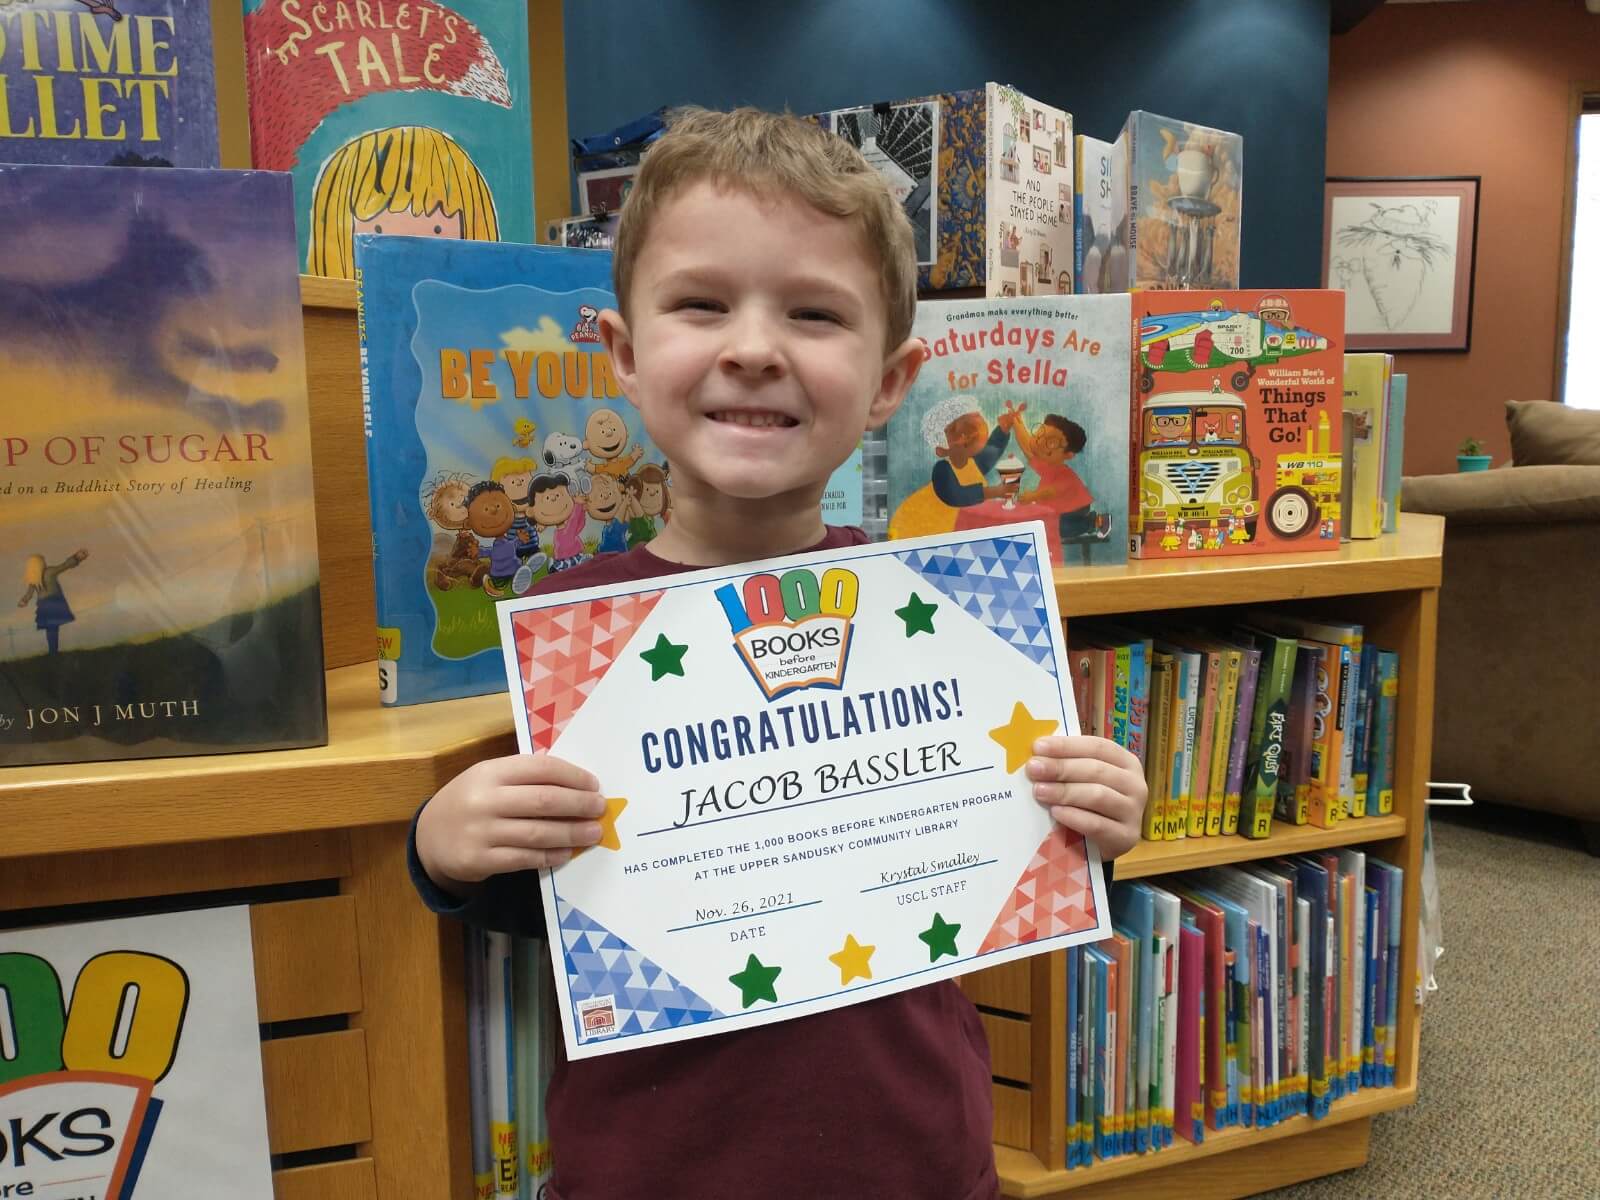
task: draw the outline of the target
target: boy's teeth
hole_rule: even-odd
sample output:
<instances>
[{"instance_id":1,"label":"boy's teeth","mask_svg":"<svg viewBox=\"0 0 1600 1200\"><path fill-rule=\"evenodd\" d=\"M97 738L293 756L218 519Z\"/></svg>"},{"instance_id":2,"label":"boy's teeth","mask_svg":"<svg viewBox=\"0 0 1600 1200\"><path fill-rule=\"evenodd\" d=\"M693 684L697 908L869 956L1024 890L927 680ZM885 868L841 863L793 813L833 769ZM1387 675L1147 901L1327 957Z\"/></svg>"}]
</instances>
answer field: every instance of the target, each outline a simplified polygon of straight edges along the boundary
<instances>
[{"instance_id":1,"label":"boy's teeth","mask_svg":"<svg viewBox=\"0 0 1600 1200\"><path fill-rule=\"evenodd\" d=\"M740 411L725 411L715 414L717 420L753 427L785 426L794 423L780 414Z\"/></svg>"}]
</instances>

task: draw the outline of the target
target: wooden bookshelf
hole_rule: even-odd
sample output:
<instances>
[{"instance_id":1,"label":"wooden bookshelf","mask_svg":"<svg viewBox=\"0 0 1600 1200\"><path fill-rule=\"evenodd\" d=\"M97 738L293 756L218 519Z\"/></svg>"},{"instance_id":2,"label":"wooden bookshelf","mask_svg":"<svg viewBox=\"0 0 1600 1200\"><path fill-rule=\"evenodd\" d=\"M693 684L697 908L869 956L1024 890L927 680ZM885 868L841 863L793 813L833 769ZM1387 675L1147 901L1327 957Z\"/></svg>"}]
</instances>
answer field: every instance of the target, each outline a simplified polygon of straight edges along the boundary
<instances>
[{"instance_id":1,"label":"wooden bookshelf","mask_svg":"<svg viewBox=\"0 0 1600 1200\"><path fill-rule=\"evenodd\" d=\"M462 944L456 925L434 918L416 900L404 859L409 818L424 799L469 762L514 748L503 695L386 710L377 703L370 525L364 502L365 472L353 284L302 278L330 724L328 745L304 750L0 770L0 913L23 919L71 920L77 905L172 903L192 894L207 904L234 893L250 904L262 1020L290 1024L262 1044L271 1148L284 1159L274 1177L279 1200L466 1200L471 1191ZM1414 961L1424 787L1430 746L1434 634L1442 521L1406 516L1397 536L1321 554L1210 563L1149 563L1057 574L1057 589L1066 618L1241 604L1302 604L1365 622L1376 639L1402 653L1396 812L1335 831L1279 828L1265 841L1223 837L1140 847L1118 865L1124 879L1361 840L1406 868L1404 955ZM1185 1200L1240 1195L1364 1162L1371 1115L1415 1097L1417 1025L1413 1009L1401 1006L1399 1087L1357 1095L1320 1123L1298 1118L1269 1131L1227 1131L1198 1148L1184 1146L1088 1168L1064 1171L1066 995L1059 953L969 976L962 983L981 1007L996 1066L996 1154L1008 1196L1185 1195Z\"/></svg>"},{"instance_id":2,"label":"wooden bookshelf","mask_svg":"<svg viewBox=\"0 0 1600 1200\"><path fill-rule=\"evenodd\" d=\"M1400 692L1396 717L1396 785L1394 813L1351 820L1333 830L1275 823L1269 838L1255 840L1234 836L1143 843L1115 863L1116 879L1141 878L1357 843L1404 869L1401 963L1415 962L1426 775L1430 762L1437 610L1444 522L1438 517L1402 514L1397 533L1319 553L1205 560L1132 561L1125 566L1058 570L1054 581L1064 621L1093 616L1150 614L1269 605L1364 624L1369 642L1394 649L1400 655ZM966 976L961 984L980 1009L993 1054L996 1158L1005 1195L1019 1197L1070 1195L1076 1200L1183 1195L1186 1200L1224 1200L1359 1166L1366 1161L1372 1116L1415 1100L1420 1026L1414 1005L1399 1005L1395 1087L1363 1090L1337 1103L1327 1118L1297 1117L1269 1129L1210 1130L1200 1146L1181 1141L1166 1149L1065 1170L1067 1010L1064 955L1058 952Z\"/></svg>"}]
</instances>

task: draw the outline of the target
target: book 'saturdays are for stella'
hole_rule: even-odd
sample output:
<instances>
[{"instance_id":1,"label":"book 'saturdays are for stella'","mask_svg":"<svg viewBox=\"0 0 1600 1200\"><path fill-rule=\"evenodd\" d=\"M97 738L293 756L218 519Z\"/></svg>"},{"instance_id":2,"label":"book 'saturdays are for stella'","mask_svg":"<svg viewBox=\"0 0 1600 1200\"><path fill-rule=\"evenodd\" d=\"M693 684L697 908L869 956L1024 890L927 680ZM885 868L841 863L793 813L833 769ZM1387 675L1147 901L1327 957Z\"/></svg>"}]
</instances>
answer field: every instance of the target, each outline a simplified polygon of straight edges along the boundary
<instances>
[{"instance_id":1,"label":"book 'saturdays are for stella'","mask_svg":"<svg viewBox=\"0 0 1600 1200\"><path fill-rule=\"evenodd\" d=\"M9 586L0 609L0 763L27 764L303 747L326 741L318 566L301 314L286 175L182 169L12 166L0 168L0 374L5 383L5 423L0 429L0 576Z\"/></svg>"},{"instance_id":2,"label":"book 'saturdays are for stella'","mask_svg":"<svg viewBox=\"0 0 1600 1200\"><path fill-rule=\"evenodd\" d=\"M919 304L913 332L927 346L927 358L907 399L888 425L888 537L915 537L1028 520L1042 520L1057 565L1107 565L1127 561L1126 527L1130 306L1128 294L1020 299L932 301Z\"/></svg>"}]
</instances>

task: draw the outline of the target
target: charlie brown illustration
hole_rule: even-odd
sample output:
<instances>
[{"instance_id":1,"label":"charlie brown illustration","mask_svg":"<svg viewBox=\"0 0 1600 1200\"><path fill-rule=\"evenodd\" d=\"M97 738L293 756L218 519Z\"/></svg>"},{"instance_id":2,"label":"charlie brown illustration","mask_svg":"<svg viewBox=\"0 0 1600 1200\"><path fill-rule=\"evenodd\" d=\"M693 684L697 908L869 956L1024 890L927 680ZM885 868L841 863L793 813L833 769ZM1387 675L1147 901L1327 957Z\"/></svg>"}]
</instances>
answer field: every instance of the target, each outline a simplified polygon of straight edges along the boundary
<instances>
[{"instance_id":1,"label":"charlie brown illustration","mask_svg":"<svg viewBox=\"0 0 1600 1200\"><path fill-rule=\"evenodd\" d=\"M628 433L622 417L612 410L600 407L591 413L586 424L583 446L592 457L587 469L595 475L604 474L617 478L627 474L643 455L643 447L635 443L631 451L627 451Z\"/></svg>"}]
</instances>

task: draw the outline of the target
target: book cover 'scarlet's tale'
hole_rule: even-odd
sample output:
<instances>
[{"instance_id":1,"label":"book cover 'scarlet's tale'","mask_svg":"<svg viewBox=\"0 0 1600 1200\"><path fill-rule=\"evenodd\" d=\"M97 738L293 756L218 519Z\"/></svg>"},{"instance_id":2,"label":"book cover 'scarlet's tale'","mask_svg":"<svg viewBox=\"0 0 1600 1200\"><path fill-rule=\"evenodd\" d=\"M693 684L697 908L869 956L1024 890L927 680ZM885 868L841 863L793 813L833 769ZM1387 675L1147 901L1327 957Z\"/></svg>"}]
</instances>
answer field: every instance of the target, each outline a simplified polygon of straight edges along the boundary
<instances>
[{"instance_id":1,"label":"book cover 'scarlet's tale'","mask_svg":"<svg viewBox=\"0 0 1600 1200\"><path fill-rule=\"evenodd\" d=\"M1335 290L1141 292L1132 296L1136 342L1130 447L1131 554L1141 558L1337 550L1341 529L1341 434L1345 295Z\"/></svg>"},{"instance_id":2,"label":"book cover 'scarlet's tale'","mask_svg":"<svg viewBox=\"0 0 1600 1200\"><path fill-rule=\"evenodd\" d=\"M300 302L287 176L263 173L185 169L0 166L0 379L5 387L0 437L0 577L8 586L0 612L0 763L15 764L163 756L308 746L326 740L318 565Z\"/></svg>"},{"instance_id":3,"label":"book cover 'scarlet's tale'","mask_svg":"<svg viewBox=\"0 0 1600 1200\"><path fill-rule=\"evenodd\" d=\"M534 240L531 114L529 91L527 5L503 0L458 0L418 3L305 4L298 0L243 0L252 159L258 169L289 171L293 175L301 261L309 274L353 278L353 236L363 233L527 242Z\"/></svg>"}]
</instances>

